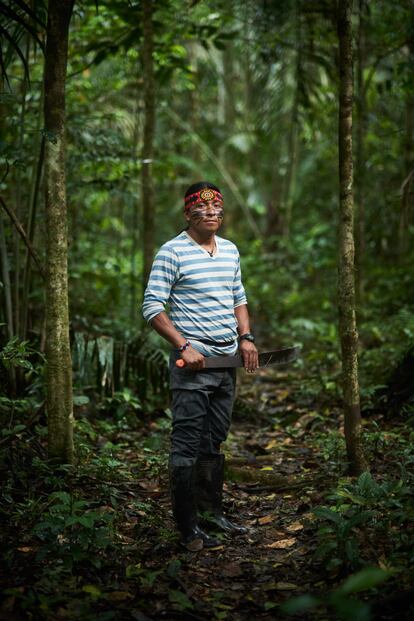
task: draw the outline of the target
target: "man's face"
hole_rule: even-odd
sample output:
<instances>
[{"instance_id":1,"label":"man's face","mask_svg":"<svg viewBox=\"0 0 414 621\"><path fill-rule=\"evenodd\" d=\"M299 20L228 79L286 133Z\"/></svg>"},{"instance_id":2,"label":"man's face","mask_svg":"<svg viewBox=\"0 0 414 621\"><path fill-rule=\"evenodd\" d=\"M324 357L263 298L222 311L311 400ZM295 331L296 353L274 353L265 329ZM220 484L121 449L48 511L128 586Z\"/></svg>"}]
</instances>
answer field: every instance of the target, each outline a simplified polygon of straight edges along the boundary
<instances>
[{"instance_id":1,"label":"man's face","mask_svg":"<svg viewBox=\"0 0 414 621\"><path fill-rule=\"evenodd\" d=\"M186 220L194 230L202 234L209 233L215 233L220 227L222 223L224 215L223 208L223 204L221 201L214 200L208 201L199 202L191 207L186 214Z\"/></svg>"}]
</instances>

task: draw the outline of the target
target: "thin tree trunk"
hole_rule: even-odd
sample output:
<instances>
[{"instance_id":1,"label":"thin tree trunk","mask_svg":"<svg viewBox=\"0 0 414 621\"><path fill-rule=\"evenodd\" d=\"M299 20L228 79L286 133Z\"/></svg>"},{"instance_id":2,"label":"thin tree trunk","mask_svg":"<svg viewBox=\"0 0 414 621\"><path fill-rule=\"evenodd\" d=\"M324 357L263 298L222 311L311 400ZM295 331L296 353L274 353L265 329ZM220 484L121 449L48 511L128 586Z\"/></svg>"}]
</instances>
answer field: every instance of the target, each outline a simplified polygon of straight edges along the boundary
<instances>
[{"instance_id":1,"label":"thin tree trunk","mask_svg":"<svg viewBox=\"0 0 414 621\"><path fill-rule=\"evenodd\" d=\"M302 47L301 34L300 11L299 0L296 0L295 4L296 56L295 79L295 88L288 139L288 164L285 178L284 187L285 226L285 237L289 238L290 234L292 219L293 197L297 166L298 144L298 122L300 85L302 78Z\"/></svg>"},{"instance_id":2,"label":"thin tree trunk","mask_svg":"<svg viewBox=\"0 0 414 621\"><path fill-rule=\"evenodd\" d=\"M266 207L266 230L264 238L266 249L270 252L277 250L279 237L283 235L284 227L284 220L280 204L281 202L280 198L282 193L282 182L279 174L277 170L275 170L274 176L272 181L270 198L267 200ZM279 168L276 165L275 169Z\"/></svg>"},{"instance_id":3,"label":"thin tree trunk","mask_svg":"<svg viewBox=\"0 0 414 621\"><path fill-rule=\"evenodd\" d=\"M339 0L338 27L340 61L339 101L339 180L340 184L339 215L338 297L339 311L339 326L342 356L345 437L350 474L357 475L366 469L361 440L361 418L359 392L357 351L358 339L355 310L354 246L353 227L354 223L353 204L352 118L353 91L352 74L352 35L351 28L352 0Z\"/></svg>"},{"instance_id":4,"label":"thin tree trunk","mask_svg":"<svg viewBox=\"0 0 414 621\"><path fill-rule=\"evenodd\" d=\"M199 133L200 119L200 93L197 87L197 80L200 79L198 68L197 49L197 43L193 40L190 39L187 44L189 59L189 64L195 68L194 78L196 87L194 89L187 92L188 114L188 121L191 129L191 133L195 135ZM202 154L199 143L195 140L191 140L190 151L190 156L192 160L197 166L201 168L200 163L202 160Z\"/></svg>"},{"instance_id":5,"label":"thin tree trunk","mask_svg":"<svg viewBox=\"0 0 414 621\"><path fill-rule=\"evenodd\" d=\"M410 218L410 212L413 206L414 170L414 97L412 90L412 86L414 78L414 3L412 0L411 5L411 17L409 25L408 40L408 64L411 74L411 87L407 87L405 105L405 126L404 151L404 181L401 196L401 207L399 225L399 255L404 258L409 246L408 241Z\"/></svg>"},{"instance_id":6,"label":"thin tree trunk","mask_svg":"<svg viewBox=\"0 0 414 621\"><path fill-rule=\"evenodd\" d=\"M132 220L131 243L131 259L130 276L130 323L131 327L136 324L137 310L137 281L136 277L137 267L137 256L139 248L139 234L138 230L139 224L139 205L133 196L131 199ZM138 154L139 156L140 120L139 92L137 87L134 110L134 126L132 140L132 149L131 156L134 163L134 174L139 170Z\"/></svg>"},{"instance_id":7,"label":"thin tree trunk","mask_svg":"<svg viewBox=\"0 0 414 621\"><path fill-rule=\"evenodd\" d=\"M66 178L65 169L65 85L67 61L69 24L73 8L73 0L49 0L44 85L45 100L44 105L45 129L49 138L45 145L46 224L47 242L47 262L46 311L47 333L46 349L47 367L47 391L48 441L49 457L54 461L62 463L71 463L73 459L73 422L72 377L69 331L67 254L68 243L67 234Z\"/></svg>"},{"instance_id":8,"label":"thin tree trunk","mask_svg":"<svg viewBox=\"0 0 414 621\"><path fill-rule=\"evenodd\" d=\"M3 286L1 290L4 301L4 319L7 325L6 327L7 333L9 339L14 336L13 315L13 308L12 291L10 277L10 268L7 249L6 235L3 220L3 215L0 209L0 267L1 271L0 276L2 280ZM7 114L6 109L2 102L0 102L0 128L2 135L5 130L4 124ZM0 88L3 93L5 90L5 82L3 73L0 71Z\"/></svg>"},{"instance_id":9,"label":"thin tree trunk","mask_svg":"<svg viewBox=\"0 0 414 621\"><path fill-rule=\"evenodd\" d=\"M364 288L364 279L363 266L365 251L365 198L364 194L365 184L365 161L364 144L367 127L366 92L363 76L365 64L366 10L366 0L359 0L359 20L357 40L357 76L356 85L357 89L356 102L357 115L356 116L356 160L355 165L356 207L356 225L355 229L356 237L356 281L357 285L356 289L358 306L362 305Z\"/></svg>"},{"instance_id":10,"label":"thin tree trunk","mask_svg":"<svg viewBox=\"0 0 414 621\"><path fill-rule=\"evenodd\" d=\"M21 323L20 314L21 310L20 289L21 262L20 249L20 238L15 228L13 232L14 238L14 251L15 255L14 259L15 263L14 276L14 325L16 335L20 336L20 327ZM19 132L18 145L20 157L23 157L24 147L24 135L26 114L27 77L25 71L22 84L22 98L19 125ZM16 172L16 183L15 206L15 211L18 219L22 221L22 172L19 166ZM30 37L27 33L26 37L25 60L28 67L30 52ZM17 373L18 377L22 373Z\"/></svg>"},{"instance_id":11,"label":"thin tree trunk","mask_svg":"<svg viewBox=\"0 0 414 621\"><path fill-rule=\"evenodd\" d=\"M41 261L38 256L35 250L31 244L24 230L15 213L11 207L7 205L0 195L0 206L2 207L9 217L14 226L15 229L22 239L35 262L39 272L41 275L44 281L46 281L46 275L43 268Z\"/></svg>"},{"instance_id":12,"label":"thin tree trunk","mask_svg":"<svg viewBox=\"0 0 414 621\"><path fill-rule=\"evenodd\" d=\"M1 271L1 275L3 283L3 287L5 307L5 315L7 326L7 330L8 338L10 339L14 336L13 321L12 294L10 278L10 269L8 257L6 239L3 221L3 216L0 211L0 245ZM15 395L16 391L16 377L15 368L11 367L9 374L12 394Z\"/></svg>"},{"instance_id":13,"label":"thin tree trunk","mask_svg":"<svg viewBox=\"0 0 414 621\"><path fill-rule=\"evenodd\" d=\"M4 288L3 286L5 305L5 315L7 326L7 332L10 340L14 335L13 322L12 295L10 277L10 269L8 257L5 233L2 214L0 211L0 251L2 271L1 275L2 277Z\"/></svg>"},{"instance_id":14,"label":"thin tree trunk","mask_svg":"<svg viewBox=\"0 0 414 621\"><path fill-rule=\"evenodd\" d=\"M31 185L27 231L29 241L32 246L34 241L37 206L40 185L44 159L44 153L45 143L44 136L41 136L39 141L37 142L35 151L39 153L37 160L33 163L32 181ZM30 288L31 264L31 253L26 248L25 264L23 282L22 309L22 327L21 331L22 339L26 338L28 319L28 303ZM38 134L40 137L40 128Z\"/></svg>"},{"instance_id":15,"label":"thin tree trunk","mask_svg":"<svg viewBox=\"0 0 414 621\"><path fill-rule=\"evenodd\" d=\"M143 216L143 292L144 292L151 268L154 253L155 219L154 209L152 169L154 148L155 116L155 87L153 57L153 0L143 0L143 39L142 55L144 86L144 107L145 113L142 158L142 194Z\"/></svg>"}]
</instances>

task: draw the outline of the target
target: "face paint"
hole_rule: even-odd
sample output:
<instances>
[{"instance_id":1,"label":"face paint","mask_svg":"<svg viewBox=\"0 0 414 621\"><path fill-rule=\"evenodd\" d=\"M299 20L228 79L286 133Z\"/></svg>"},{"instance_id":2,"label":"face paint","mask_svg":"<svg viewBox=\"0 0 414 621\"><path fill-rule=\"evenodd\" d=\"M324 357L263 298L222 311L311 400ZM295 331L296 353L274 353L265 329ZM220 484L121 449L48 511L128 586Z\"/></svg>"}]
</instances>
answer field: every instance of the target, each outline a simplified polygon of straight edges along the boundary
<instances>
[{"instance_id":1,"label":"face paint","mask_svg":"<svg viewBox=\"0 0 414 621\"><path fill-rule=\"evenodd\" d=\"M224 215L224 211L222 206L217 205L215 206L211 206L197 205L191 209L190 216L191 218L198 219L206 218L208 215L215 216L219 219L223 219Z\"/></svg>"}]
</instances>

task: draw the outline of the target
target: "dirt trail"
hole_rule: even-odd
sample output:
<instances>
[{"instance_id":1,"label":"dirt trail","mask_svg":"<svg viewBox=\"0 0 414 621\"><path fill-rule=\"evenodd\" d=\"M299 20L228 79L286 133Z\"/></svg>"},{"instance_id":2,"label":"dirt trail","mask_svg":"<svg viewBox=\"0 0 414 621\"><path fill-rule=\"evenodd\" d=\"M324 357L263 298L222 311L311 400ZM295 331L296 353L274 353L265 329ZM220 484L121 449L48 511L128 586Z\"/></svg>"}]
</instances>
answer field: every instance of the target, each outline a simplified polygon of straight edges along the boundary
<instances>
[{"instance_id":1,"label":"dirt trail","mask_svg":"<svg viewBox=\"0 0 414 621\"><path fill-rule=\"evenodd\" d=\"M294 596L319 590L326 577L320 575L312 558L314 549L312 507L320 502L322 489L326 488L332 475L326 462L322 462L315 446L308 443L310 429L322 424L319 415L304 407L298 409L281 376L260 377L244 379L238 396L260 405L260 410L245 400L236 402L232 431L224 449L227 457L227 482L225 486L225 506L229 516L249 527L249 533L243 536L223 538L219 548L194 554L180 551L176 544L168 497L166 476L162 469L154 477L147 463L148 474L138 481L140 494L149 499L156 512L152 525L141 530L138 517L125 527L125 535L141 531L140 551L142 572L140 600L144 595L145 614L154 619L182 618L247 620L256 619L273 619L278 605ZM292 423L287 429L276 422L276 413L279 419L285 414ZM142 593L144 579L153 572L160 572ZM168 433L166 428L163 433L163 446L166 447Z\"/></svg>"}]
</instances>

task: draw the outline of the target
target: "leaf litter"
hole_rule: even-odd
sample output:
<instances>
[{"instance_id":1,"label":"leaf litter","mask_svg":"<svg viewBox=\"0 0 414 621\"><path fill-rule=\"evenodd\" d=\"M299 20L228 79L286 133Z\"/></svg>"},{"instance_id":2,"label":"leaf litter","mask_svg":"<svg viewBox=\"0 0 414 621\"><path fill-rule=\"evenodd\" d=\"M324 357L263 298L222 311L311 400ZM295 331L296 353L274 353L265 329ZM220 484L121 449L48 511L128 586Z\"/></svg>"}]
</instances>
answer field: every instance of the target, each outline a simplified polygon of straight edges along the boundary
<instances>
[{"instance_id":1,"label":"leaf litter","mask_svg":"<svg viewBox=\"0 0 414 621\"><path fill-rule=\"evenodd\" d=\"M234 537L222 535L219 547L192 553L179 548L172 518L168 492L167 459L169 427L162 415L152 421L148 428L119 432L121 440L118 447L116 433L110 435L116 464L109 464L105 478L83 470L73 477L71 485L95 504L94 513L112 515L115 532L113 547L99 553L98 564L93 572L86 563L77 563L76 580L64 572L60 584L61 596L53 603L53 578L49 588L36 579L36 573L50 575L48 561L36 561L35 556L41 544L26 531L14 546L25 564L16 565L7 585L9 594L0 612L12 619L15 610L18 619L19 604L34 591L43 591L50 599L50 604L39 604L42 620L103 619L150 621L180 619L247 621L254 619L270 620L279 618L279 607L293 596L324 592L334 587L342 577L337 572L329 573L324 565L315 559L316 548L314 507L322 502L340 474L340 462L321 459L321 448L312 439L312 428L321 421L313 402L311 411L302 406L295 393L295 382L287 382L288 376L284 374L283 389L278 389L276 372L267 385L263 378L244 378L238 395L254 404L258 388L262 394L260 415L252 421L249 416L237 419L237 407L230 436L224 448L228 462L225 490L225 508L229 517L248 526L248 535ZM310 618L325 619L326 612L315 610ZM153 450L149 448L148 430L156 439ZM385 567L390 563L382 552L379 563ZM326 424L339 428L339 416ZM106 440L101 434L98 445L105 446ZM276 415L271 403L278 403ZM284 415L289 416L290 424L284 422Z\"/></svg>"}]
</instances>

